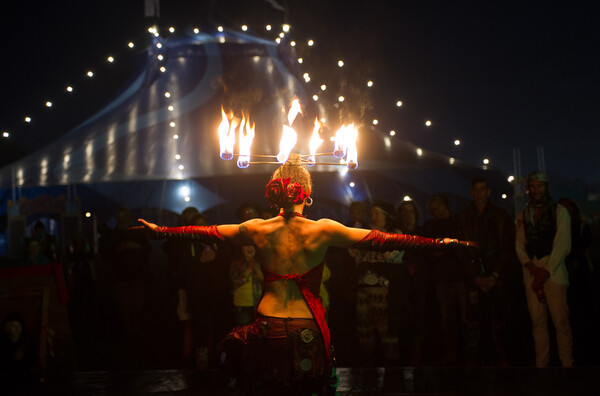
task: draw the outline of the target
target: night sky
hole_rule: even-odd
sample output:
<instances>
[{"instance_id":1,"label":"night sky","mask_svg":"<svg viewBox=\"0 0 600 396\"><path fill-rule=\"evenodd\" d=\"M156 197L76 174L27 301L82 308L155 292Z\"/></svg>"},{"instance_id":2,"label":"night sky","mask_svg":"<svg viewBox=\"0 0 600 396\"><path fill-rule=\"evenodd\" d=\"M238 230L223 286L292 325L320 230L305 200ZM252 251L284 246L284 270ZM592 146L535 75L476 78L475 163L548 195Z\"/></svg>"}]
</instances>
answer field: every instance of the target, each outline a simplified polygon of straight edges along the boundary
<instances>
[{"instance_id":1,"label":"night sky","mask_svg":"<svg viewBox=\"0 0 600 396\"><path fill-rule=\"evenodd\" d=\"M499 168L508 175L513 173L513 148L520 148L523 175L537 167L537 147L544 147L545 167L551 174L600 184L600 158L598 154L600 125L597 110L600 106L600 6L591 1L565 2L503 1L371 1L367 2L315 1L171 1L162 1L159 26L173 26L180 30L193 25L209 31L219 24L233 29L247 23L250 32L266 38L264 24L290 23L292 39L302 42L313 38L317 44L312 51L339 54L351 72L354 63L373 63L371 94L375 105L366 118L379 120L378 128L397 131L395 138L481 166L483 158L489 158L491 167ZM56 138L101 108L131 76L137 64L134 54L144 48L127 52L126 43L148 36L149 19L144 17L143 1L55 2L31 2L8 0L0 8L2 48L0 131L11 131L11 138L0 140L3 164ZM85 72L90 68L96 70L96 80L85 79ZM105 57L120 54L114 65L106 66ZM73 84L77 91L69 97L64 91L67 84ZM44 107L45 100L53 100L55 104L51 110ZM30 125L23 121L27 114L34 119ZM277 10L273 3L285 6L286 11ZM461 146L454 146L454 139L461 139ZM425 120L431 120L433 126L425 127Z\"/></svg>"}]
</instances>

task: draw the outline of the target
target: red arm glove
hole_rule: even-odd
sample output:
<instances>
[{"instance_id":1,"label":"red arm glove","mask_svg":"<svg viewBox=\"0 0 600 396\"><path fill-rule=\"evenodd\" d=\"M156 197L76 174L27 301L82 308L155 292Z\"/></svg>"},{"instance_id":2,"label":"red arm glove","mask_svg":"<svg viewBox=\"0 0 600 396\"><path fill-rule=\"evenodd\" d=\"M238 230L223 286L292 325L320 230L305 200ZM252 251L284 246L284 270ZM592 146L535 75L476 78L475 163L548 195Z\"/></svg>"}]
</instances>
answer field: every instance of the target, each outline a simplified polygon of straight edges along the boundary
<instances>
[{"instance_id":1,"label":"red arm glove","mask_svg":"<svg viewBox=\"0 0 600 396\"><path fill-rule=\"evenodd\" d=\"M225 240L219 231L216 225L212 225L210 226L193 226L171 227L159 227L152 231L154 235L160 238L184 238L198 240L205 243L212 243Z\"/></svg>"},{"instance_id":2,"label":"red arm glove","mask_svg":"<svg viewBox=\"0 0 600 396\"><path fill-rule=\"evenodd\" d=\"M472 242L462 241L455 239L446 241L440 238L435 239L412 235L404 234L397 234L387 233L376 230L373 230L361 240L352 246L352 248L367 250L377 250L382 251L399 250L403 250L411 248L438 248L446 246L468 246L472 247L477 246Z\"/></svg>"}]
</instances>

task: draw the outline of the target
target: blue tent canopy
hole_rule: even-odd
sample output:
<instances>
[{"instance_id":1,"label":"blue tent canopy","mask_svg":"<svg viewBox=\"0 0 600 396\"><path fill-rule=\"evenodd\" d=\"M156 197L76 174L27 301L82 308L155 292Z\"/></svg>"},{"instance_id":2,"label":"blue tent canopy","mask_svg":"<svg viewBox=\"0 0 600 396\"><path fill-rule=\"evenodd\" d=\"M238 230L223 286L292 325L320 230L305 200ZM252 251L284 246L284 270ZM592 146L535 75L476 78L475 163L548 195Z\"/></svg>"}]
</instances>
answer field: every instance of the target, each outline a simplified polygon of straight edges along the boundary
<instances>
[{"instance_id":1,"label":"blue tent canopy","mask_svg":"<svg viewBox=\"0 0 600 396\"><path fill-rule=\"evenodd\" d=\"M202 211L212 211L222 220L233 220L234 208L241 202L252 198L263 205L264 185L275 165L252 165L246 169L239 169L234 162L220 160L217 127L221 119L221 109L247 112L256 124L256 135L251 152L258 154L276 154L288 106L293 98L299 98L303 106L303 116L294 124L299 136L295 152L306 154L314 117L324 115L324 110L313 101L298 76L296 58L291 47L237 32L203 33L167 40L156 37L147 51L147 63L140 75L111 102L93 116L49 145L26 157L0 169L0 187L13 192L5 194L5 200L45 193L53 194L75 184L82 199L82 210L99 211L109 203L134 209L153 207L179 212L187 206L196 206ZM349 170L340 166L318 165L313 168L315 202L311 217L328 216L340 218L345 216L345 208L351 201L383 199L396 204L406 195L423 203L432 193L444 192L463 200L467 199L471 178L476 175L485 175L492 184L495 194L510 193L511 189L501 172L480 169L425 150L417 155L417 147L390 136L373 126L359 127L359 170ZM250 99L243 108L228 109L227 105L239 87ZM188 188L190 200L185 202L180 192L182 187ZM323 151L333 151L332 143L326 140Z\"/></svg>"}]
</instances>

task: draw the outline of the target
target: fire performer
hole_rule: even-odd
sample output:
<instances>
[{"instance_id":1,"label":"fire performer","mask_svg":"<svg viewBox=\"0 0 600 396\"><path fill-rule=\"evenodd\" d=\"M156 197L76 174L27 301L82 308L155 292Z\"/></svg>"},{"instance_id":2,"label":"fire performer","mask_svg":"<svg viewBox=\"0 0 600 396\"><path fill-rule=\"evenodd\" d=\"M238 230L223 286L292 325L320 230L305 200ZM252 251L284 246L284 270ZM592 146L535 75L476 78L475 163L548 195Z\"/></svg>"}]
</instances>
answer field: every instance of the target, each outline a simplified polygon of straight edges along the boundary
<instances>
[{"instance_id":1,"label":"fire performer","mask_svg":"<svg viewBox=\"0 0 600 396\"><path fill-rule=\"evenodd\" d=\"M224 344L238 343L239 381L243 391L249 394L326 394L335 392L335 372L329 331L319 293L325 254L329 247L385 250L471 245L471 243L450 239L433 239L401 234L390 234L379 231L348 227L329 219L309 220L302 214L304 207L312 204L312 183L310 173L302 165L286 163L275 171L266 189L266 199L279 209L279 215L270 219L253 219L237 225L174 227L160 227L140 219L143 224L161 237L188 237L210 242L230 241L243 245L253 244L264 274L263 294L253 323L233 329L225 339Z\"/></svg>"}]
</instances>

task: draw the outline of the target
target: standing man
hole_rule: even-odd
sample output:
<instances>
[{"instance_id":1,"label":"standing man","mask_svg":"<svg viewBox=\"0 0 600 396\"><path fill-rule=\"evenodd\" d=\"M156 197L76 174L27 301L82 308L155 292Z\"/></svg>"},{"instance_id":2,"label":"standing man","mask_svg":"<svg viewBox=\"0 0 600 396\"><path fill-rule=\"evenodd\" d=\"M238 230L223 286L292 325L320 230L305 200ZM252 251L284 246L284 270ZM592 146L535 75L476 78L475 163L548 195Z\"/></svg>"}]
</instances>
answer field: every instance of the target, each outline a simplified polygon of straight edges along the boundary
<instances>
[{"instance_id":1,"label":"standing man","mask_svg":"<svg viewBox=\"0 0 600 396\"><path fill-rule=\"evenodd\" d=\"M515 231L511 215L505 210L490 202L491 189L486 179L482 177L477 177L472 180L470 194L473 200L459 218L460 220L463 237L479 243L479 249L469 249L464 251L466 261L474 288L469 293L470 322L474 325L470 332L470 342L474 356L469 357L477 361L470 363L495 364L503 367L508 364L502 341L502 331L504 324L503 306L505 307L504 295L499 281L505 268L515 263L515 252L514 247Z\"/></svg>"},{"instance_id":2,"label":"standing man","mask_svg":"<svg viewBox=\"0 0 600 396\"><path fill-rule=\"evenodd\" d=\"M536 367L549 367L549 335L547 325L548 310L549 311L555 328L559 355L563 367L573 367L572 347L573 343L567 300L567 290L569 282L565 259L571 248L570 219L568 212L562 205L553 202L549 193L548 177L544 172L534 171L528 176L529 202L516 218L517 231L516 242L516 249L519 260L523 266L523 272L528 306L531 318L536 355Z\"/></svg>"},{"instance_id":3,"label":"standing man","mask_svg":"<svg viewBox=\"0 0 600 396\"><path fill-rule=\"evenodd\" d=\"M429 271L426 282L434 284L434 290L439 308L441 332L444 349L443 365L452 366L464 363L464 354L467 344L468 323L466 309L467 298L466 287L466 281L468 277L468 272L465 265L460 259L458 250L429 251L426 258ZM429 198L427 206L428 212L434 217L423 224L422 235L432 238L436 238L448 235L454 238L459 238L461 233L459 224L455 215L451 212L449 202L446 196L441 194L435 194Z\"/></svg>"}]
</instances>

